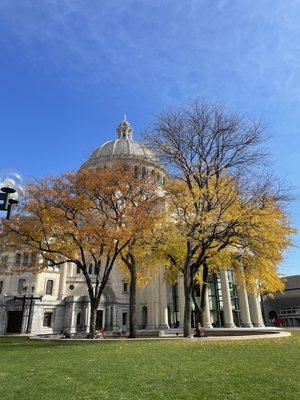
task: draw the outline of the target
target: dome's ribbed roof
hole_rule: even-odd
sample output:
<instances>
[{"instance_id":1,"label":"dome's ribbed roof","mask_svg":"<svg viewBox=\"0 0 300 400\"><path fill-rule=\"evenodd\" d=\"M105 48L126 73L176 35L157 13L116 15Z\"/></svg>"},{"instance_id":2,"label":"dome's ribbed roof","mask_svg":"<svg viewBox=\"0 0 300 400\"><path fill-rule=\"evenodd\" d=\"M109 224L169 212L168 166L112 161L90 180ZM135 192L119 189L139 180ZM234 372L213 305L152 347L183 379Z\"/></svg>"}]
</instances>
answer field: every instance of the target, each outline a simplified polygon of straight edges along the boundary
<instances>
[{"instance_id":1,"label":"dome's ribbed roof","mask_svg":"<svg viewBox=\"0 0 300 400\"><path fill-rule=\"evenodd\" d=\"M151 150L142 144L133 140L132 141L132 136L133 130L129 122L125 118L118 127L117 130L118 138L115 140L106 142L95 150L92 153L84 164L84 166L97 166L102 164L112 159L133 159L146 160L152 162L157 163L157 160L151 151Z\"/></svg>"}]
</instances>

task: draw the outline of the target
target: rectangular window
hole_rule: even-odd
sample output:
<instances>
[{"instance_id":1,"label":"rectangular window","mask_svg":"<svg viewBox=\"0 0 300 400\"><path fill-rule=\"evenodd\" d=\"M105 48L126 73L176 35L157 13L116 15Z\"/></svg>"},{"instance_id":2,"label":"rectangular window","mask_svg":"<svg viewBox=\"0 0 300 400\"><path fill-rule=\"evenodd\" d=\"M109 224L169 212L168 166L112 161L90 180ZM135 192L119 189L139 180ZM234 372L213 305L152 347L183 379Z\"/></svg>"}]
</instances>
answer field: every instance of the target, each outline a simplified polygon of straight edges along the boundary
<instances>
[{"instance_id":1,"label":"rectangular window","mask_svg":"<svg viewBox=\"0 0 300 400\"><path fill-rule=\"evenodd\" d=\"M21 253L16 253L15 258L15 266L18 267L21 265Z\"/></svg>"},{"instance_id":2,"label":"rectangular window","mask_svg":"<svg viewBox=\"0 0 300 400\"><path fill-rule=\"evenodd\" d=\"M45 312L44 315L43 322L43 326L46 327L51 327L52 315L54 313L50 312Z\"/></svg>"},{"instance_id":3,"label":"rectangular window","mask_svg":"<svg viewBox=\"0 0 300 400\"><path fill-rule=\"evenodd\" d=\"M0 294L2 294L3 286L3 281L0 281Z\"/></svg>"},{"instance_id":4,"label":"rectangular window","mask_svg":"<svg viewBox=\"0 0 300 400\"><path fill-rule=\"evenodd\" d=\"M26 281L25 279L19 279L18 282L17 290L18 294L22 294L23 290L25 289L25 285Z\"/></svg>"},{"instance_id":5,"label":"rectangular window","mask_svg":"<svg viewBox=\"0 0 300 400\"><path fill-rule=\"evenodd\" d=\"M24 266L28 266L29 264L29 255L28 253L24 253L23 256L23 264Z\"/></svg>"},{"instance_id":6,"label":"rectangular window","mask_svg":"<svg viewBox=\"0 0 300 400\"><path fill-rule=\"evenodd\" d=\"M79 266L77 266L76 273L79 274L81 273L81 270Z\"/></svg>"},{"instance_id":7,"label":"rectangular window","mask_svg":"<svg viewBox=\"0 0 300 400\"><path fill-rule=\"evenodd\" d=\"M89 275L92 275L93 273L93 266L94 265L90 264L88 270Z\"/></svg>"},{"instance_id":8,"label":"rectangular window","mask_svg":"<svg viewBox=\"0 0 300 400\"><path fill-rule=\"evenodd\" d=\"M123 282L123 291L124 293L128 293L128 283L127 282Z\"/></svg>"},{"instance_id":9,"label":"rectangular window","mask_svg":"<svg viewBox=\"0 0 300 400\"><path fill-rule=\"evenodd\" d=\"M31 253L30 256L30 262L29 260L30 264L34 265L36 262L37 257L37 253Z\"/></svg>"},{"instance_id":10,"label":"rectangular window","mask_svg":"<svg viewBox=\"0 0 300 400\"><path fill-rule=\"evenodd\" d=\"M46 289L46 294L51 295L52 295L53 291L53 280L47 280Z\"/></svg>"},{"instance_id":11,"label":"rectangular window","mask_svg":"<svg viewBox=\"0 0 300 400\"><path fill-rule=\"evenodd\" d=\"M127 325L127 312L123 312L122 315L122 325Z\"/></svg>"}]
</instances>

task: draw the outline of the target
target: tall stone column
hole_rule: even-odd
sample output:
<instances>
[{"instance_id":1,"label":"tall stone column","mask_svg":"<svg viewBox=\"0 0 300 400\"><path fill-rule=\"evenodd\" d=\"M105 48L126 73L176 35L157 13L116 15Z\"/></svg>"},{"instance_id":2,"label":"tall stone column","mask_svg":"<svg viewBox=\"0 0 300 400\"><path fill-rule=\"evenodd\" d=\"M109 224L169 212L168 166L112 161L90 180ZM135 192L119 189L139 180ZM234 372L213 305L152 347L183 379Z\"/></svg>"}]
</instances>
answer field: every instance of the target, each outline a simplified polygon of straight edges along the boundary
<instances>
[{"instance_id":1,"label":"tall stone column","mask_svg":"<svg viewBox=\"0 0 300 400\"><path fill-rule=\"evenodd\" d=\"M157 275L154 280L154 290L153 294L154 310L154 322L155 328L159 328L160 326L160 277L161 276Z\"/></svg>"},{"instance_id":2,"label":"tall stone column","mask_svg":"<svg viewBox=\"0 0 300 400\"><path fill-rule=\"evenodd\" d=\"M241 326L244 327L252 327L250 311L249 307L248 296L246 290L245 282L244 277L237 287L237 291L240 309Z\"/></svg>"},{"instance_id":3,"label":"tall stone column","mask_svg":"<svg viewBox=\"0 0 300 400\"><path fill-rule=\"evenodd\" d=\"M179 327L182 328L183 328L184 322L184 316L185 304L184 285L183 276L181 276L178 281L178 293L179 311L179 320L180 324Z\"/></svg>"},{"instance_id":4,"label":"tall stone column","mask_svg":"<svg viewBox=\"0 0 300 400\"><path fill-rule=\"evenodd\" d=\"M225 321L224 326L226 328L235 328L235 324L234 324L232 308L230 292L228 277L226 268L222 270L220 274L221 282L221 286L223 302L224 318Z\"/></svg>"},{"instance_id":5,"label":"tall stone column","mask_svg":"<svg viewBox=\"0 0 300 400\"><path fill-rule=\"evenodd\" d=\"M75 298L74 296L72 303L70 305L70 313L71 313L70 317L71 322L70 327L70 332L71 334L75 334L76 332L76 307Z\"/></svg>"},{"instance_id":6,"label":"tall stone column","mask_svg":"<svg viewBox=\"0 0 300 400\"><path fill-rule=\"evenodd\" d=\"M262 314L260 301L259 296L253 294L249 294L248 297L250 310L251 320L254 327L263 327L265 326L263 320Z\"/></svg>"},{"instance_id":7,"label":"tall stone column","mask_svg":"<svg viewBox=\"0 0 300 400\"><path fill-rule=\"evenodd\" d=\"M4 304L0 304L0 335L4 335L5 333L5 315L6 311L5 308L5 304L3 303Z\"/></svg>"},{"instance_id":8,"label":"tall stone column","mask_svg":"<svg viewBox=\"0 0 300 400\"><path fill-rule=\"evenodd\" d=\"M59 286L58 295L58 299L62 299L65 297L66 289L66 284L68 273L69 265L68 263L64 263L64 264L60 266L60 273Z\"/></svg>"},{"instance_id":9,"label":"tall stone column","mask_svg":"<svg viewBox=\"0 0 300 400\"><path fill-rule=\"evenodd\" d=\"M44 273L40 272L35 275L34 293L35 294L37 295L43 293L44 291L45 277L44 279L43 274Z\"/></svg>"},{"instance_id":10,"label":"tall stone column","mask_svg":"<svg viewBox=\"0 0 300 400\"><path fill-rule=\"evenodd\" d=\"M155 287L154 289L155 282L155 278L154 281L152 284L147 286L147 324L146 329L152 330L156 329L156 321L155 310L154 293Z\"/></svg>"},{"instance_id":11,"label":"tall stone column","mask_svg":"<svg viewBox=\"0 0 300 400\"><path fill-rule=\"evenodd\" d=\"M85 312L85 331L88 335L90 332L90 311L91 309L89 301L86 305Z\"/></svg>"},{"instance_id":12,"label":"tall stone column","mask_svg":"<svg viewBox=\"0 0 300 400\"><path fill-rule=\"evenodd\" d=\"M113 304L112 317L112 323L113 327L112 328L113 330L117 330L118 329L117 322L117 311L116 304Z\"/></svg>"},{"instance_id":13,"label":"tall stone column","mask_svg":"<svg viewBox=\"0 0 300 400\"><path fill-rule=\"evenodd\" d=\"M167 284L164 278L164 272L163 267L160 272L159 280L160 286L159 284L160 304L160 315L159 328L162 329L169 329L168 320L167 296Z\"/></svg>"},{"instance_id":14,"label":"tall stone column","mask_svg":"<svg viewBox=\"0 0 300 400\"><path fill-rule=\"evenodd\" d=\"M45 278L43 276L43 272L41 271L35 275L34 292L36 295L43 293L45 288L44 286L45 282ZM42 256L39 255L37 258L37 262L41 267L41 264L44 262Z\"/></svg>"},{"instance_id":15,"label":"tall stone column","mask_svg":"<svg viewBox=\"0 0 300 400\"><path fill-rule=\"evenodd\" d=\"M205 297L205 308L203 318L203 323L205 328L208 329L212 328L213 327L211 323L210 307L209 300L209 289L208 285L206 290Z\"/></svg>"}]
</instances>

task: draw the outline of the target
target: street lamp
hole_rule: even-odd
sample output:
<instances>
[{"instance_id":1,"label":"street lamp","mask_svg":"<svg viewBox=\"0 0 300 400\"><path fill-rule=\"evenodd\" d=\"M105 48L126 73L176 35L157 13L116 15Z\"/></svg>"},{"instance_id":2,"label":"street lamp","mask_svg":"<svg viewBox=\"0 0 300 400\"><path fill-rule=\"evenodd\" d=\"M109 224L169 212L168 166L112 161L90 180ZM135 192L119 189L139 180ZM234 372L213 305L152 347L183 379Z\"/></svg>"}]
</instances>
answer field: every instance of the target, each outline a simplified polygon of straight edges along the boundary
<instances>
[{"instance_id":1,"label":"street lamp","mask_svg":"<svg viewBox=\"0 0 300 400\"><path fill-rule=\"evenodd\" d=\"M8 187L3 187L1 188L0 197L0 210L3 211L7 211L6 219L9 219L10 217L11 209L12 205L16 204L19 202L18 201L11 198L10 199L10 195L16 193L16 190Z\"/></svg>"},{"instance_id":2,"label":"street lamp","mask_svg":"<svg viewBox=\"0 0 300 400\"><path fill-rule=\"evenodd\" d=\"M18 204L20 197L23 191L21 184L22 180L21 176L18 173L5 170L0 172L0 211L7 211L6 218L9 219L10 217L12 206Z\"/></svg>"}]
</instances>

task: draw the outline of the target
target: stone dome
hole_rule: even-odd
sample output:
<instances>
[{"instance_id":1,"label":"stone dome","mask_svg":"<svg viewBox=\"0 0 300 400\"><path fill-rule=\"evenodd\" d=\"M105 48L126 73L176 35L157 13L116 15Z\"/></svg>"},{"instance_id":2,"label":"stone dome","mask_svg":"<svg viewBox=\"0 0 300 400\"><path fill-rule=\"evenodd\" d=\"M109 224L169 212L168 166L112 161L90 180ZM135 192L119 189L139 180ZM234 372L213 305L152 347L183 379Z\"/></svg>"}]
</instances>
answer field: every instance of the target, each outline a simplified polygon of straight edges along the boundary
<instances>
[{"instance_id":1,"label":"stone dome","mask_svg":"<svg viewBox=\"0 0 300 400\"><path fill-rule=\"evenodd\" d=\"M132 139L133 135L133 130L130 123L127 121L125 116L123 121L119 125L117 129L117 138L118 139L106 142L92 152L87 161L83 165L83 167L95 167L108 163L106 162L116 161L119 159L136 161L136 160L158 165L158 161L150 149L149 149L141 143L137 142Z\"/></svg>"}]
</instances>

